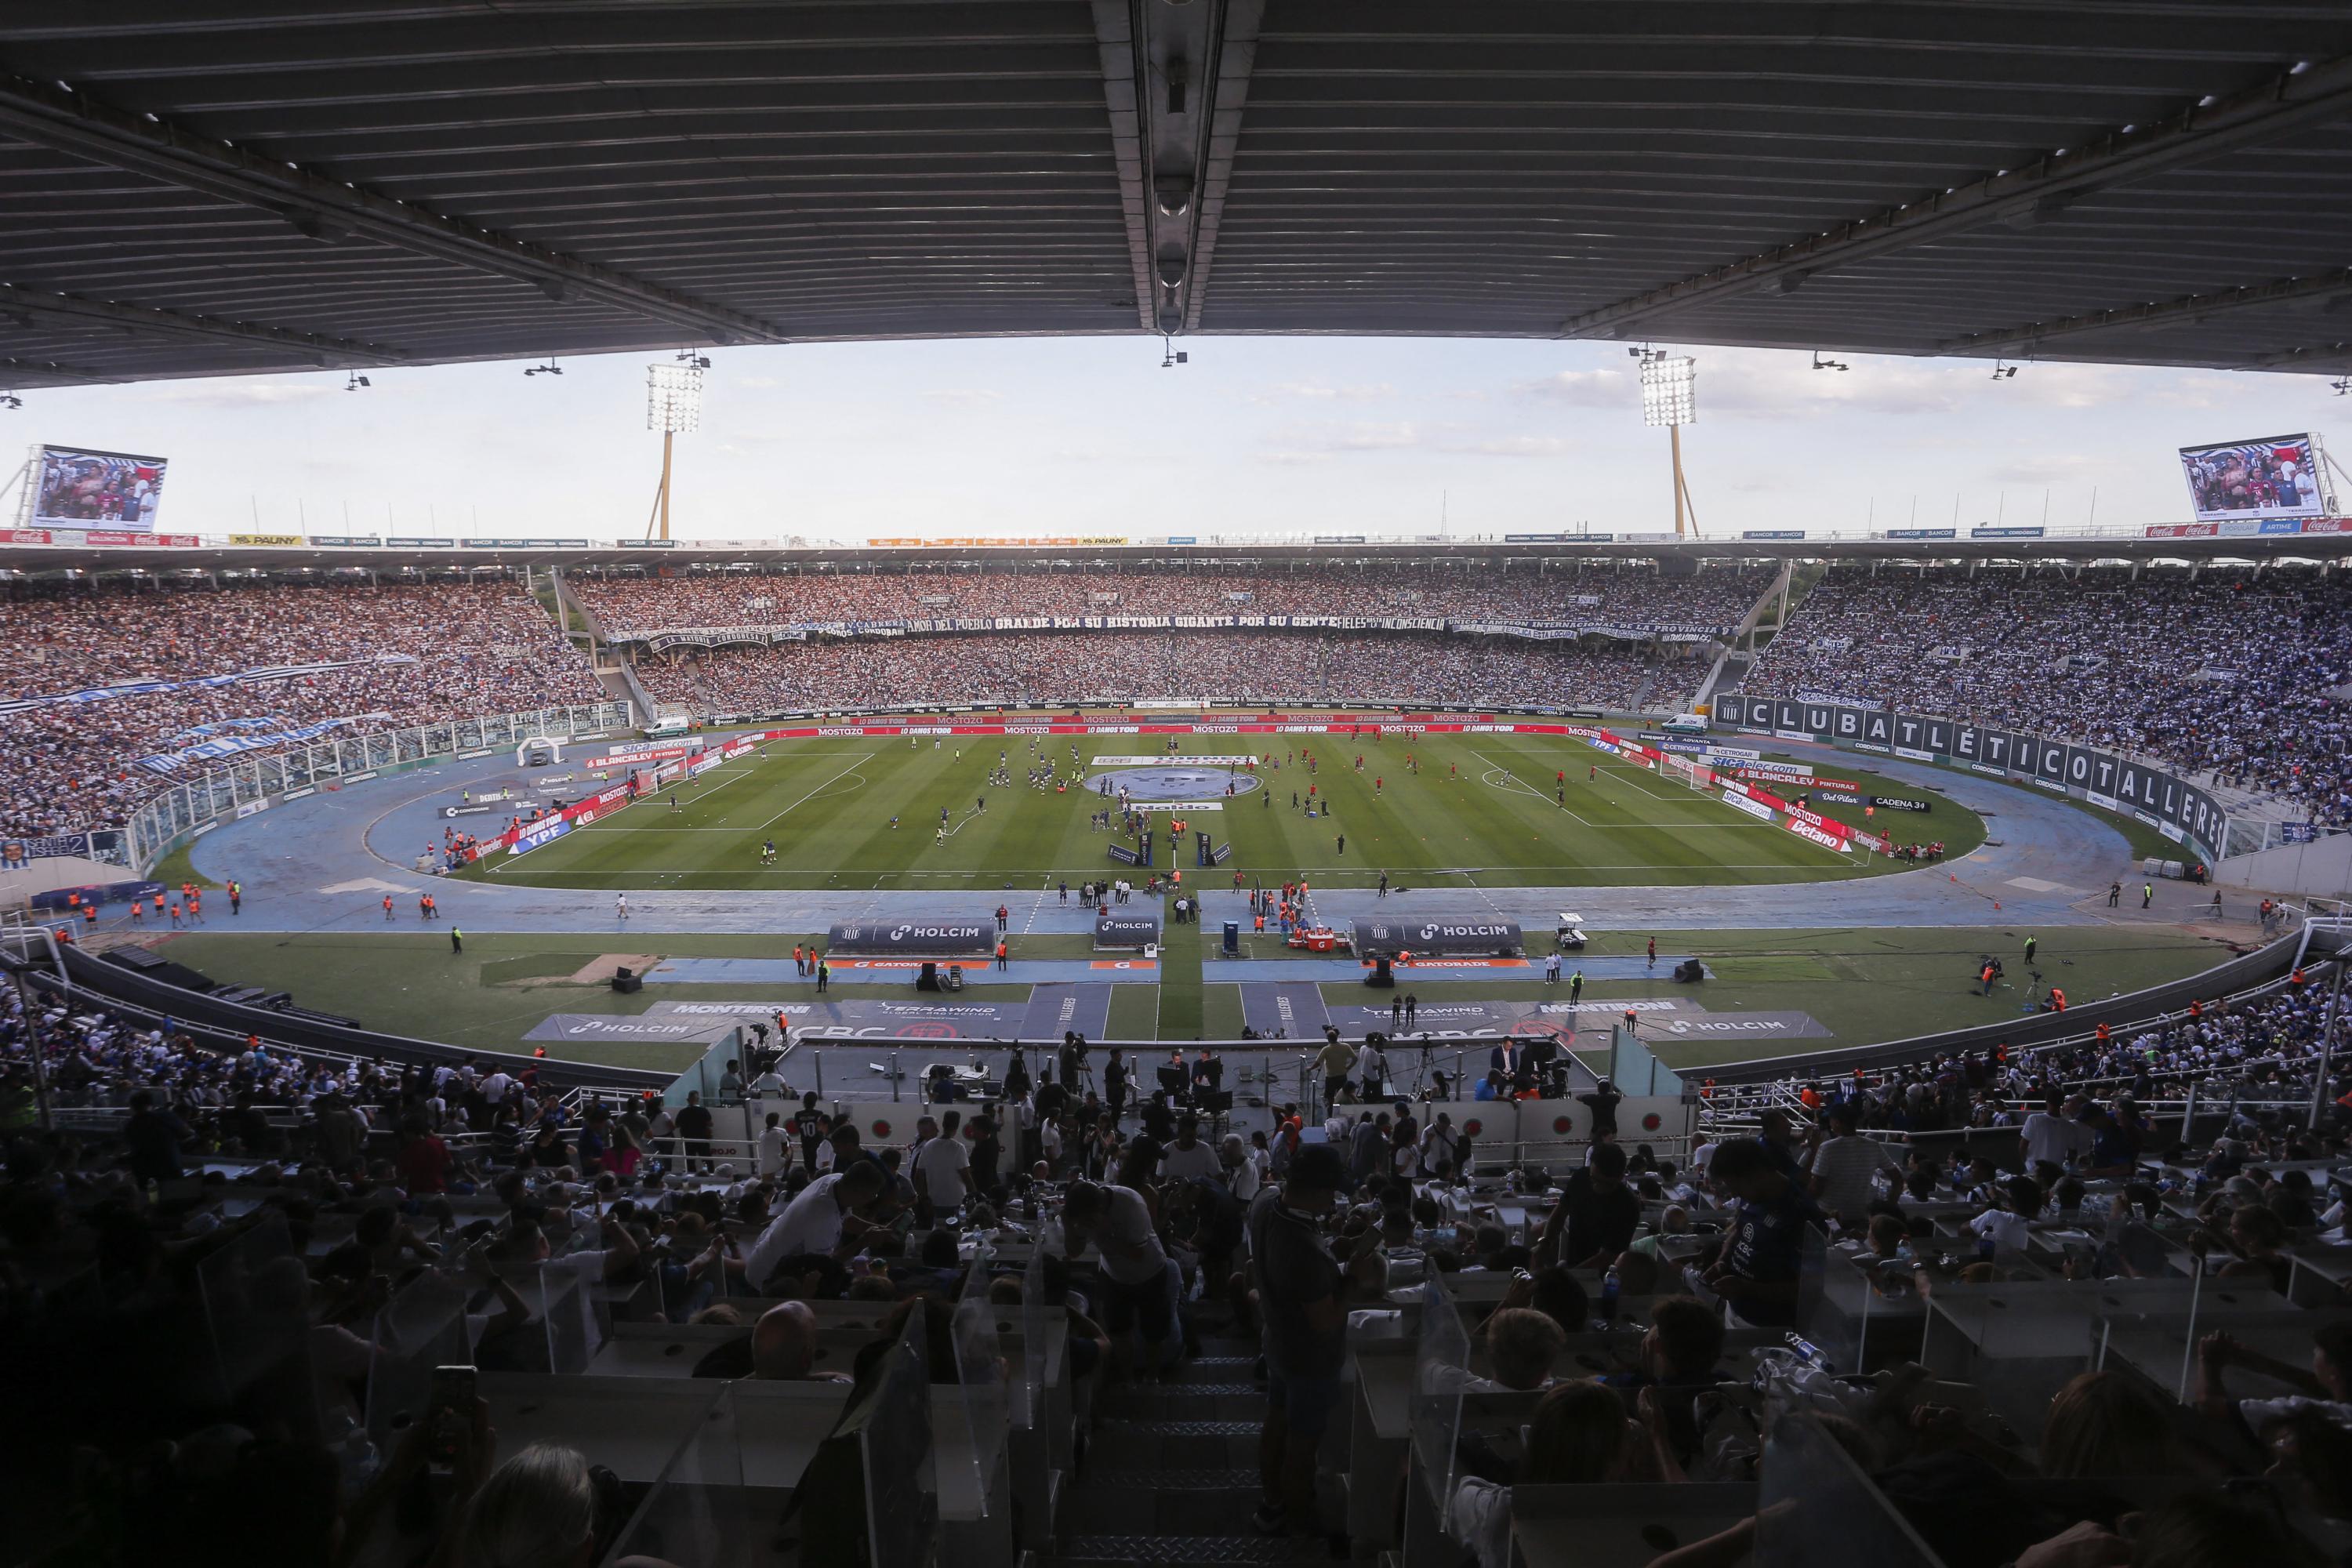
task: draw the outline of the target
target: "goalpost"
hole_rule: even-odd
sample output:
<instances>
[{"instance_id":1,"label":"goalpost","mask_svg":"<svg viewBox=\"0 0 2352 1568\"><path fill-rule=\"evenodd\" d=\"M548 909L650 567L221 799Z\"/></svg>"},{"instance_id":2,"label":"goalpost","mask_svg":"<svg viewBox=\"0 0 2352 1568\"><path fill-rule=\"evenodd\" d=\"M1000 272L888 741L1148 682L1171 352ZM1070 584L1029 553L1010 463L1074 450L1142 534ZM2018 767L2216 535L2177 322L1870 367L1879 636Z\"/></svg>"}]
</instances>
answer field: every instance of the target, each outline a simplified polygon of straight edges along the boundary
<instances>
[{"instance_id":1,"label":"goalpost","mask_svg":"<svg viewBox=\"0 0 2352 1568\"><path fill-rule=\"evenodd\" d=\"M1692 791L1704 792L1710 786L1700 776L1701 769L1690 757L1667 752L1661 754L1660 770L1662 776L1671 781L1678 781Z\"/></svg>"}]
</instances>

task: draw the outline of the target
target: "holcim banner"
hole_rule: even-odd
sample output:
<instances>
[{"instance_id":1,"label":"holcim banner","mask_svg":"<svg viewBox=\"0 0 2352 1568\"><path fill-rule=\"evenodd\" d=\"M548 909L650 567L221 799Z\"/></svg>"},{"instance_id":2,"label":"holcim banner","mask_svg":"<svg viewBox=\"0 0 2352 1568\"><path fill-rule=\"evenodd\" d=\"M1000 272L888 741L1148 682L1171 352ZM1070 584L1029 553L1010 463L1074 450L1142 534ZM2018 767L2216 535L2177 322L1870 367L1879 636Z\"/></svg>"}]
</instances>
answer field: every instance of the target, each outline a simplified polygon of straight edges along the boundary
<instances>
[{"instance_id":1,"label":"holcim banner","mask_svg":"<svg viewBox=\"0 0 2352 1568\"><path fill-rule=\"evenodd\" d=\"M992 917L972 920L950 918L833 924L826 945L830 953L850 956L992 957L996 938Z\"/></svg>"},{"instance_id":2,"label":"holcim banner","mask_svg":"<svg viewBox=\"0 0 2352 1568\"><path fill-rule=\"evenodd\" d=\"M1094 931L1094 947L1098 950L1140 951L1144 946L1160 941L1160 926L1159 919L1147 913L1129 913L1106 910L1098 913Z\"/></svg>"},{"instance_id":3,"label":"holcim banner","mask_svg":"<svg viewBox=\"0 0 2352 1568\"><path fill-rule=\"evenodd\" d=\"M1441 920L1400 922L1382 920L1359 920L1353 922L1353 942L1358 953L1366 956L1391 956L1403 952L1421 957L1438 955L1524 955L1524 942L1520 924L1512 921Z\"/></svg>"},{"instance_id":4,"label":"holcim banner","mask_svg":"<svg viewBox=\"0 0 2352 1568\"><path fill-rule=\"evenodd\" d=\"M2168 837L2211 859L2226 837L2226 815L2208 793L2168 773L2114 753L2021 731L1964 724L1953 721L1809 700L1753 699L1733 693L1716 698L1711 714L1718 726L1830 741L1854 750L1957 764L1990 776L2032 783L2055 793L2078 794L2096 806L2133 816Z\"/></svg>"}]
</instances>

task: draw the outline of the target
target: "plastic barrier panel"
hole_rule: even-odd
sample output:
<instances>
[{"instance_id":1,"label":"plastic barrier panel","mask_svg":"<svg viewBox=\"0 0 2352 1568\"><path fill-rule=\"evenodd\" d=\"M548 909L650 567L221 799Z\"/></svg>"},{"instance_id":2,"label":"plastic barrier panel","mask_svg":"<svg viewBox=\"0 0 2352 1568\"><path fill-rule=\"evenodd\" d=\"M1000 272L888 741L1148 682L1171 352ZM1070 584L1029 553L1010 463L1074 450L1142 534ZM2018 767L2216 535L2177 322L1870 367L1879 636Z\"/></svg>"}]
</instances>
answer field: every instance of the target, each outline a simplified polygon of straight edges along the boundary
<instances>
[{"instance_id":1,"label":"plastic barrier panel","mask_svg":"<svg viewBox=\"0 0 2352 1568\"><path fill-rule=\"evenodd\" d=\"M1436 1279L1423 1285L1420 1339L1417 1349L1414 1391L1411 1410L1411 1447L1416 1461L1441 1504L1453 1494L1454 1456L1470 1357L1469 1339L1454 1302Z\"/></svg>"},{"instance_id":2,"label":"plastic barrier panel","mask_svg":"<svg viewBox=\"0 0 2352 1568\"><path fill-rule=\"evenodd\" d=\"M1932 1552L1816 1418L1801 1411L1782 1415L1772 1425L1759 1464L1759 1526L1753 1559L1759 1568L1942 1568L1942 1560Z\"/></svg>"},{"instance_id":3,"label":"plastic barrier panel","mask_svg":"<svg viewBox=\"0 0 2352 1568\"><path fill-rule=\"evenodd\" d=\"M964 1289L953 1312L951 1341L970 1431L979 1510L982 1518L988 1511L991 1481L1003 1463L1008 1427L1007 1367L997 1326L998 1309L987 1300L987 1252L976 1254L966 1272Z\"/></svg>"},{"instance_id":4,"label":"plastic barrier panel","mask_svg":"<svg viewBox=\"0 0 2352 1568\"><path fill-rule=\"evenodd\" d=\"M474 1360L465 1315L469 1290L453 1276L429 1268L415 1277L377 1311L372 1335L376 1362L368 1382L366 1425L371 1438L386 1453L399 1430L425 1418L435 1368L446 1365L472 1365Z\"/></svg>"},{"instance_id":5,"label":"plastic barrier panel","mask_svg":"<svg viewBox=\"0 0 2352 1568\"><path fill-rule=\"evenodd\" d=\"M904 1334L874 1374L881 1380L861 1432L873 1568L925 1568L938 1525L938 1491L934 1469L929 1379L924 1354L924 1307L910 1316Z\"/></svg>"}]
</instances>

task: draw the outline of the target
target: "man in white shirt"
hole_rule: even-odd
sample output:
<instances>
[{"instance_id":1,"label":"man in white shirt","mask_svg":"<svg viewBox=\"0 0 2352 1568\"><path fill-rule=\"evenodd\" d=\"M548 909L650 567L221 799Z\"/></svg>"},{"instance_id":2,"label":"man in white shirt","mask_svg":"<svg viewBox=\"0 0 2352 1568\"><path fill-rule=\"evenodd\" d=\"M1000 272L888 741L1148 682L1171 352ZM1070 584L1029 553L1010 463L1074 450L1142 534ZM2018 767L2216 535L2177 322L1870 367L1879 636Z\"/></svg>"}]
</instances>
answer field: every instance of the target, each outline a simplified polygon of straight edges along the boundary
<instances>
[{"instance_id":1,"label":"man in white shirt","mask_svg":"<svg viewBox=\"0 0 2352 1568\"><path fill-rule=\"evenodd\" d=\"M768 1226L740 1260L740 1269L746 1286L761 1290L778 1263L788 1258L804 1255L844 1257L855 1249L856 1238L845 1236L845 1215L881 1195L887 1177L880 1165L861 1159L839 1173L818 1178L803 1190Z\"/></svg>"},{"instance_id":2,"label":"man in white shirt","mask_svg":"<svg viewBox=\"0 0 2352 1568\"><path fill-rule=\"evenodd\" d=\"M792 1090L772 1065L753 1079L750 1086L750 1091L754 1097L790 1096Z\"/></svg>"},{"instance_id":3,"label":"man in white shirt","mask_svg":"<svg viewBox=\"0 0 2352 1568\"><path fill-rule=\"evenodd\" d=\"M787 1156L788 1140L780 1113L771 1112L766 1115L764 1127L758 1138L756 1147L756 1171L761 1177L776 1177L783 1172Z\"/></svg>"},{"instance_id":4,"label":"man in white shirt","mask_svg":"<svg viewBox=\"0 0 2352 1568\"><path fill-rule=\"evenodd\" d=\"M2046 1097L2043 1109L2027 1116L2021 1131L2028 1169L2046 1177L2063 1169L2070 1155L2088 1150L2093 1141L2092 1131L2079 1121L2062 1114L2060 1097L2053 1091ZM2052 1169L2042 1172L2044 1164Z\"/></svg>"},{"instance_id":5,"label":"man in white shirt","mask_svg":"<svg viewBox=\"0 0 2352 1568\"><path fill-rule=\"evenodd\" d=\"M1160 1174L1164 1180L1174 1181L1202 1177L1223 1181L1223 1168L1216 1152L1200 1141L1198 1117L1185 1115L1177 1121L1177 1138L1162 1154Z\"/></svg>"},{"instance_id":6,"label":"man in white shirt","mask_svg":"<svg viewBox=\"0 0 2352 1568\"><path fill-rule=\"evenodd\" d=\"M960 1133L961 1113L950 1110L942 1119L940 1134L923 1142L916 1152L910 1171L918 1195L928 1200L935 1212L943 1215L961 1209L969 1193L970 1159Z\"/></svg>"},{"instance_id":7,"label":"man in white shirt","mask_svg":"<svg viewBox=\"0 0 2352 1568\"><path fill-rule=\"evenodd\" d=\"M2039 1212L2044 1198L2039 1185L2029 1177L2016 1177L2009 1183L2004 1194L2004 1206L1990 1207L1969 1221L1968 1228L1979 1238L1980 1244L1990 1243L1996 1255L2022 1252L2027 1245L2030 1216Z\"/></svg>"},{"instance_id":8,"label":"man in white shirt","mask_svg":"<svg viewBox=\"0 0 2352 1568\"><path fill-rule=\"evenodd\" d=\"M1250 1148L1238 1133L1229 1133L1223 1141L1219 1152L1223 1179L1234 1197L1245 1205L1255 1198L1262 1184L1263 1173Z\"/></svg>"},{"instance_id":9,"label":"man in white shirt","mask_svg":"<svg viewBox=\"0 0 2352 1568\"><path fill-rule=\"evenodd\" d=\"M1872 1179L1883 1170L1899 1182L1903 1173L1900 1162L1880 1142L1859 1134L1852 1104L1841 1101L1828 1107L1824 1119L1831 1135L1814 1150L1811 1163L1811 1189L1818 1204L1849 1230L1861 1229L1875 1194Z\"/></svg>"},{"instance_id":10,"label":"man in white shirt","mask_svg":"<svg viewBox=\"0 0 2352 1568\"><path fill-rule=\"evenodd\" d=\"M1174 1300L1168 1280L1167 1258L1142 1195L1126 1187L1081 1182L1072 1184L1065 1203L1064 1228L1072 1258L1089 1245L1100 1254L1106 1289L1104 1325L1112 1335L1114 1357L1123 1362L1129 1357L1128 1331L1139 1328L1145 1349L1144 1365L1156 1368L1174 1325Z\"/></svg>"}]
</instances>

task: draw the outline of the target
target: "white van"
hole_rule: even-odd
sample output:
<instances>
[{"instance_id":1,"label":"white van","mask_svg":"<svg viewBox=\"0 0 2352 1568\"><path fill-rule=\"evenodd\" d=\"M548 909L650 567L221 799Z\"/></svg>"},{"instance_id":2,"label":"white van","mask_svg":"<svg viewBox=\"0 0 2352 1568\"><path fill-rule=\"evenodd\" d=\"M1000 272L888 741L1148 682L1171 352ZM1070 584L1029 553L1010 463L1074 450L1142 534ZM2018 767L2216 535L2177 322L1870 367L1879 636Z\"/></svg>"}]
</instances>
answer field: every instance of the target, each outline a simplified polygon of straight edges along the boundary
<instances>
[{"instance_id":1,"label":"white van","mask_svg":"<svg viewBox=\"0 0 2352 1568\"><path fill-rule=\"evenodd\" d=\"M1662 727L1664 731L1675 734L1705 736L1708 731L1709 726L1706 717L1693 713L1682 713L1665 721Z\"/></svg>"}]
</instances>

